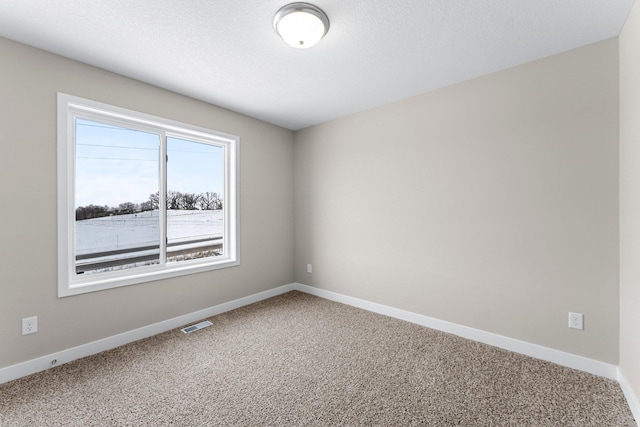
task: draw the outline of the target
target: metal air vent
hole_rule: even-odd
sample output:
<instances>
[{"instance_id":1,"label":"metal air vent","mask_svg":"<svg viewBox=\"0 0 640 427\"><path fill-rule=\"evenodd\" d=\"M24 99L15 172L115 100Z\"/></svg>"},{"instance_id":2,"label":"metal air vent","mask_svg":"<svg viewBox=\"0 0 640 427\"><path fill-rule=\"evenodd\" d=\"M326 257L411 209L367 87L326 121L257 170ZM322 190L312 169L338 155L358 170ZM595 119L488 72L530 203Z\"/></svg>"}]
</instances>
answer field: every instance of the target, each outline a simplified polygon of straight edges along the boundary
<instances>
[{"instance_id":1,"label":"metal air vent","mask_svg":"<svg viewBox=\"0 0 640 427\"><path fill-rule=\"evenodd\" d=\"M213 323L207 320L194 325L183 328L181 331L186 334L186 333L190 333L211 325Z\"/></svg>"}]
</instances>

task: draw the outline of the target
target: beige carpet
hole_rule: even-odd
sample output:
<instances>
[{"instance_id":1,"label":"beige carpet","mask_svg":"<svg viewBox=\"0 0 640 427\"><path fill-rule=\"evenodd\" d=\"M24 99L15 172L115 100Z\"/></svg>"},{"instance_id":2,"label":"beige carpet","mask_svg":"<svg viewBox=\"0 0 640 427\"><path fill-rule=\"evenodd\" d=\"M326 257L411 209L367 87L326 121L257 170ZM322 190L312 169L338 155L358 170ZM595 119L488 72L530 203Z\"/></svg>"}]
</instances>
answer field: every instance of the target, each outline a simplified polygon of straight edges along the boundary
<instances>
[{"instance_id":1,"label":"beige carpet","mask_svg":"<svg viewBox=\"0 0 640 427\"><path fill-rule=\"evenodd\" d=\"M360 426L636 426L618 383L566 368L298 292L293 292L212 318L214 325L186 336L177 329L0 386L0 426L274 426L337 425Z\"/></svg>"}]
</instances>

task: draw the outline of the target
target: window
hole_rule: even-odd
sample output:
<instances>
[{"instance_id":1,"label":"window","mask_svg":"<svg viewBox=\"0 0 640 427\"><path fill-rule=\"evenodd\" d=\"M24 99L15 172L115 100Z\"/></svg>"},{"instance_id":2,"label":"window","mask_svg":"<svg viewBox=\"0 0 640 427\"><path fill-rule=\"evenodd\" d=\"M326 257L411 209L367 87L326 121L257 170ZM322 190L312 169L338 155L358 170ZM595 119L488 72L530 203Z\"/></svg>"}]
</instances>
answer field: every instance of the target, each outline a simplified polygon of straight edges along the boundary
<instances>
[{"instance_id":1,"label":"window","mask_svg":"<svg viewBox=\"0 0 640 427\"><path fill-rule=\"evenodd\" d=\"M232 266L239 265L237 171L239 137L59 93L58 106L58 293L60 297Z\"/></svg>"}]
</instances>

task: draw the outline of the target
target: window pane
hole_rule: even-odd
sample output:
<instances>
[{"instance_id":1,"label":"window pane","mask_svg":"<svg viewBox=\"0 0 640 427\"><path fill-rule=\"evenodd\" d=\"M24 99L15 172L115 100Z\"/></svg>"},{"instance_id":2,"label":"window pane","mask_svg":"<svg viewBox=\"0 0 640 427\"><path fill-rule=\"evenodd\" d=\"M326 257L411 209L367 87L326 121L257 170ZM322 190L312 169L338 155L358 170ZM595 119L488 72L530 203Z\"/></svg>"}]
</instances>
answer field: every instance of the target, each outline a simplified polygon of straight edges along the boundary
<instances>
[{"instance_id":1,"label":"window pane","mask_svg":"<svg viewBox=\"0 0 640 427\"><path fill-rule=\"evenodd\" d=\"M167 137L168 162L167 167L167 234L168 240L167 261L180 261L224 255L223 244L224 217L223 213L224 195L224 149L220 146L172 137Z\"/></svg>"},{"instance_id":2,"label":"window pane","mask_svg":"<svg viewBox=\"0 0 640 427\"><path fill-rule=\"evenodd\" d=\"M159 175L159 135L146 132L83 119L76 119L75 200L76 217L75 226L75 256L76 274L97 273L159 263L159 244L160 234L158 209Z\"/></svg>"}]
</instances>

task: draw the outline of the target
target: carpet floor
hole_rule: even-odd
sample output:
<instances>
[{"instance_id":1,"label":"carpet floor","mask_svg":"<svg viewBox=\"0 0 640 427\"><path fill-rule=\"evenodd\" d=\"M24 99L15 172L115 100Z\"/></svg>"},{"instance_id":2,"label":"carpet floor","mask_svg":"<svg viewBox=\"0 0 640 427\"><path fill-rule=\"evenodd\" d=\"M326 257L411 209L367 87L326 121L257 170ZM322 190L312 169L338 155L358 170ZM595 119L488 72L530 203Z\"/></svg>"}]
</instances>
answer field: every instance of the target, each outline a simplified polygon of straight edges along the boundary
<instances>
[{"instance_id":1,"label":"carpet floor","mask_svg":"<svg viewBox=\"0 0 640 427\"><path fill-rule=\"evenodd\" d=\"M398 320L298 292L292 292L210 318L214 325L187 335L177 329L0 385L0 426L415 426L637 426L618 384L613 381Z\"/></svg>"}]
</instances>

